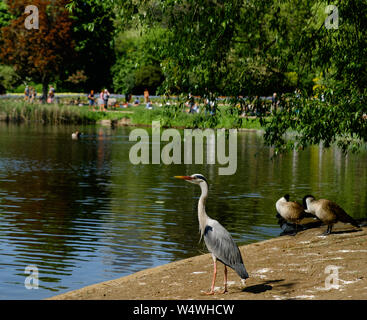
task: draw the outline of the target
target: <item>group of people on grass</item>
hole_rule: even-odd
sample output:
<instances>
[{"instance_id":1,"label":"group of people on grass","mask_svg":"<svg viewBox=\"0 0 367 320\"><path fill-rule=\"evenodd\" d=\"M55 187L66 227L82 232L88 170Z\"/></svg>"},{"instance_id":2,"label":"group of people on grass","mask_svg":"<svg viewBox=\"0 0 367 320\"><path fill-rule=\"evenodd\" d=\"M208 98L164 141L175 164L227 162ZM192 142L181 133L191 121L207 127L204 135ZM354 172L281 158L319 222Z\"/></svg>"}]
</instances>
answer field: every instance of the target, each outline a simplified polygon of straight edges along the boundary
<instances>
[{"instance_id":1,"label":"group of people on grass","mask_svg":"<svg viewBox=\"0 0 367 320\"><path fill-rule=\"evenodd\" d=\"M200 108L198 102L196 102L194 96L193 97L191 93L189 93L187 101L186 100L185 105L186 107L185 112L192 114L198 113L200 112ZM211 99L207 98L204 101L204 106L205 114L209 113L210 115L214 115L216 111L216 104L214 100L209 100Z\"/></svg>"},{"instance_id":2,"label":"group of people on grass","mask_svg":"<svg viewBox=\"0 0 367 320\"><path fill-rule=\"evenodd\" d=\"M103 89L100 93L98 97L96 95L92 89L88 95L88 98L89 108L95 111L95 107L98 102L99 110L100 111L107 111L109 106L109 100L111 101L113 100L108 98L110 98L110 94L108 90L107 89ZM145 88L144 95L144 100L146 104L146 108L148 109L152 109L152 103L149 97L149 91ZM128 94L125 97L125 103L122 104L122 107L128 107L129 104L131 100L131 96L132 95ZM134 101L133 105L136 106L140 105L140 100L137 96ZM115 103L114 106L118 105L114 98ZM111 102L110 105L111 107Z\"/></svg>"},{"instance_id":3,"label":"group of people on grass","mask_svg":"<svg viewBox=\"0 0 367 320\"><path fill-rule=\"evenodd\" d=\"M26 85L28 86L25 87L24 96L24 100L29 102L32 103L36 99L37 93L36 89L34 87Z\"/></svg>"},{"instance_id":4,"label":"group of people on grass","mask_svg":"<svg viewBox=\"0 0 367 320\"><path fill-rule=\"evenodd\" d=\"M26 85L24 92L24 101L26 101L32 103L36 100L37 95L37 91L35 87L30 86ZM55 89L51 84L48 92L47 99L46 98L42 96L40 99L44 102L47 101L47 103L53 103L55 99Z\"/></svg>"},{"instance_id":5,"label":"group of people on grass","mask_svg":"<svg viewBox=\"0 0 367 320\"><path fill-rule=\"evenodd\" d=\"M100 111L107 111L109 107L118 107L120 106L115 99L110 99L110 92L105 87L98 95L92 89L87 97L90 110L96 111L96 107ZM260 101L259 97L257 97L250 104L246 104L243 108L243 115L247 115L252 114L257 115L261 109L262 112L265 106ZM185 106L186 106L185 112L191 114L200 113L200 106L191 93L189 93ZM37 93L35 88L27 85L24 92L24 100L32 103L36 99ZM206 97L203 108L206 114L215 114L216 108L216 104L214 100L212 101L207 98ZM148 89L144 89L144 102L146 105L146 109L152 109L153 107L152 102L150 98ZM51 85L48 92L47 98L47 103L53 103L55 99L55 88ZM272 97L271 107L271 111L276 110L279 106L279 99L275 92ZM125 98L126 102L122 104L122 107L128 107L131 100L131 95L127 94ZM139 97L136 97L133 103L133 106L139 106L141 103ZM71 104L82 106L82 104L79 98ZM46 100L41 97L42 101Z\"/></svg>"},{"instance_id":6,"label":"group of people on grass","mask_svg":"<svg viewBox=\"0 0 367 320\"><path fill-rule=\"evenodd\" d=\"M109 91L106 89L104 89L100 92L98 100L99 110L100 111L106 111L108 108L108 102L110 95ZM92 91L88 94L88 100L90 109L94 109L92 110L95 111L95 106L97 97L95 95L94 90L90 90Z\"/></svg>"}]
</instances>

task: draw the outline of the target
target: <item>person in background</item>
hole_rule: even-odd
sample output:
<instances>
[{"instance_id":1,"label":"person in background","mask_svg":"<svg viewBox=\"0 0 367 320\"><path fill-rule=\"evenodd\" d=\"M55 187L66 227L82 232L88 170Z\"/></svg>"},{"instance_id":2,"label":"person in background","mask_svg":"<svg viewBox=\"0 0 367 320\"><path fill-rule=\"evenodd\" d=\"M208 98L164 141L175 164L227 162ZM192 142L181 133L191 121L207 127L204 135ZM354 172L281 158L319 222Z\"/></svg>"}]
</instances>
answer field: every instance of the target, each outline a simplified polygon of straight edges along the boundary
<instances>
[{"instance_id":1,"label":"person in background","mask_svg":"<svg viewBox=\"0 0 367 320\"><path fill-rule=\"evenodd\" d=\"M48 93L48 97L47 101L48 103L52 103L54 102L55 94L55 88L51 85Z\"/></svg>"},{"instance_id":2,"label":"person in background","mask_svg":"<svg viewBox=\"0 0 367 320\"><path fill-rule=\"evenodd\" d=\"M88 96L89 105L89 109L92 109L92 107L94 112L95 110L94 106L95 104L94 90L91 90L91 91Z\"/></svg>"},{"instance_id":3,"label":"person in background","mask_svg":"<svg viewBox=\"0 0 367 320\"><path fill-rule=\"evenodd\" d=\"M146 109L152 109L153 107L152 108L152 104L149 98L148 101L146 105Z\"/></svg>"},{"instance_id":4,"label":"person in background","mask_svg":"<svg viewBox=\"0 0 367 320\"><path fill-rule=\"evenodd\" d=\"M32 104L35 99L36 99L37 93L36 89L34 87L30 87L30 101Z\"/></svg>"},{"instance_id":5,"label":"person in background","mask_svg":"<svg viewBox=\"0 0 367 320\"><path fill-rule=\"evenodd\" d=\"M186 103L186 105L189 109L189 111L188 111L190 114L195 113L193 109L193 108L195 104L195 100L191 93L189 93L188 100Z\"/></svg>"},{"instance_id":6,"label":"person in background","mask_svg":"<svg viewBox=\"0 0 367 320\"><path fill-rule=\"evenodd\" d=\"M24 101L28 101L30 96L30 90L28 85L26 85L24 93Z\"/></svg>"},{"instance_id":7,"label":"person in background","mask_svg":"<svg viewBox=\"0 0 367 320\"><path fill-rule=\"evenodd\" d=\"M125 93L125 101L127 105L130 103L132 97L130 93Z\"/></svg>"},{"instance_id":8,"label":"person in background","mask_svg":"<svg viewBox=\"0 0 367 320\"><path fill-rule=\"evenodd\" d=\"M104 111L104 102L103 98L104 90L102 89L100 93L98 101L99 107L99 111Z\"/></svg>"},{"instance_id":9,"label":"person in background","mask_svg":"<svg viewBox=\"0 0 367 320\"><path fill-rule=\"evenodd\" d=\"M140 99L137 97L136 97L134 102L134 106L138 106L140 103Z\"/></svg>"},{"instance_id":10,"label":"person in background","mask_svg":"<svg viewBox=\"0 0 367 320\"><path fill-rule=\"evenodd\" d=\"M148 89L145 89L144 94L144 99L145 103L148 103L149 101L149 93Z\"/></svg>"},{"instance_id":11,"label":"person in background","mask_svg":"<svg viewBox=\"0 0 367 320\"><path fill-rule=\"evenodd\" d=\"M103 97L104 107L107 112L108 105L108 101L110 94L106 88L103 93Z\"/></svg>"},{"instance_id":12,"label":"person in background","mask_svg":"<svg viewBox=\"0 0 367 320\"><path fill-rule=\"evenodd\" d=\"M277 94L278 93L274 92L272 97L271 112L275 112L277 111L277 107L279 104L279 100L277 96Z\"/></svg>"},{"instance_id":13,"label":"person in background","mask_svg":"<svg viewBox=\"0 0 367 320\"><path fill-rule=\"evenodd\" d=\"M193 107L192 108L192 113L199 113L200 111L200 109L198 103L195 103Z\"/></svg>"}]
</instances>

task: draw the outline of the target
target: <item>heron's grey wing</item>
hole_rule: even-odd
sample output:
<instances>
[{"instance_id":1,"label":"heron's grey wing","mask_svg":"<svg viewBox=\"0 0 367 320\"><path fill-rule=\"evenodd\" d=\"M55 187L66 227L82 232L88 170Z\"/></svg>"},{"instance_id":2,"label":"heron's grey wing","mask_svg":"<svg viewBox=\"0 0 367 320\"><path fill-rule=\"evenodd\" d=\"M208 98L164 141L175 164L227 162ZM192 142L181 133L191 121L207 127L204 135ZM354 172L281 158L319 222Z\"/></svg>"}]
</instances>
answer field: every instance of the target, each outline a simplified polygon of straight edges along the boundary
<instances>
[{"instance_id":1,"label":"heron's grey wing","mask_svg":"<svg viewBox=\"0 0 367 320\"><path fill-rule=\"evenodd\" d=\"M204 240L209 251L219 260L226 265L232 268L238 273L240 277L244 279L249 278L245 268L240 251L238 247L227 230L217 221L211 219L208 223L205 229L204 236Z\"/></svg>"}]
</instances>

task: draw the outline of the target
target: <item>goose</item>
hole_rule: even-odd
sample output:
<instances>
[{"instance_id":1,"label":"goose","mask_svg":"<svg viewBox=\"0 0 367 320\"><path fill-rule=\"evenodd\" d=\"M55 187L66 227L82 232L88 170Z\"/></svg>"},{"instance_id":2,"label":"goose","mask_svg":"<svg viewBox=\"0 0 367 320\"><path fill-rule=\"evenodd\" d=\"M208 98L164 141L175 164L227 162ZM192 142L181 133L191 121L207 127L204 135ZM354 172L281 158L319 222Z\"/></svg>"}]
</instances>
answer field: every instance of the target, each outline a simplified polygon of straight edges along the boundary
<instances>
[{"instance_id":1,"label":"goose","mask_svg":"<svg viewBox=\"0 0 367 320\"><path fill-rule=\"evenodd\" d=\"M277 201L275 205L278 213L282 218L291 223L295 223L296 225L295 235L297 232L297 227L302 219L308 217L309 215L305 212L304 208L300 203L292 201L289 201L290 197L289 194L286 194Z\"/></svg>"},{"instance_id":2,"label":"goose","mask_svg":"<svg viewBox=\"0 0 367 320\"><path fill-rule=\"evenodd\" d=\"M303 204L307 212L314 214L315 216L328 226L326 231L322 235L330 235L334 224L338 221L351 224L355 227L360 228L360 226L357 221L356 221L350 216L336 203L326 199L322 199L316 200L314 196L310 195L306 195L303 199Z\"/></svg>"},{"instance_id":3,"label":"goose","mask_svg":"<svg viewBox=\"0 0 367 320\"><path fill-rule=\"evenodd\" d=\"M278 223L282 231L281 230L280 236L287 235L295 235L297 230L299 231L303 231L308 229L320 227L322 223L322 222L313 215L309 213L309 216L317 220L315 221L304 223L299 225L294 223L291 223L286 220L278 213L277 212L276 217L278 219Z\"/></svg>"}]
</instances>

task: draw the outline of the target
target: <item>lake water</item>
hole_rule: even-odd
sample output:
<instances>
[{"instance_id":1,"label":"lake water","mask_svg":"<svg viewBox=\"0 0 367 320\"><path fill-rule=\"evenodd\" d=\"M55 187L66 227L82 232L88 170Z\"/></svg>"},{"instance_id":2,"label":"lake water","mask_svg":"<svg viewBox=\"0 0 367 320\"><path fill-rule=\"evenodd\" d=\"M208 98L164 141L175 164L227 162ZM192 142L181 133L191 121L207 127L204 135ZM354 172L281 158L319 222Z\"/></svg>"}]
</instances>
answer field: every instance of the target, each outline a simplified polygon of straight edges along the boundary
<instances>
[{"instance_id":1,"label":"lake water","mask_svg":"<svg viewBox=\"0 0 367 320\"><path fill-rule=\"evenodd\" d=\"M291 199L300 200L306 194L333 199L340 204L355 218L366 217L366 204L367 152L345 157L337 148L325 150L317 145L302 152L294 152L272 159L272 149L263 145L262 134L258 132L238 133L237 172L230 176L218 176L218 165L132 165L129 160L129 150L135 142L129 142L129 134L132 128L117 128L89 126L79 128L86 135L77 142L71 139L72 126L19 125L0 123L0 299L41 299L99 282L117 278L148 268L168 263L207 252L203 244L198 242L197 200L200 194L200 187L173 178L174 175L188 175L199 173L205 175L210 184L207 214L218 220L229 230L236 242L240 245L276 237L281 232L275 217L275 201L286 193L290 193ZM25 289L26 266L37 266L39 281L39 289Z\"/></svg>"}]
</instances>

